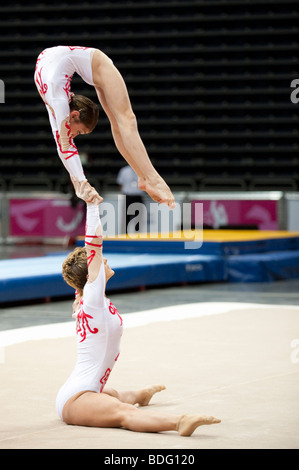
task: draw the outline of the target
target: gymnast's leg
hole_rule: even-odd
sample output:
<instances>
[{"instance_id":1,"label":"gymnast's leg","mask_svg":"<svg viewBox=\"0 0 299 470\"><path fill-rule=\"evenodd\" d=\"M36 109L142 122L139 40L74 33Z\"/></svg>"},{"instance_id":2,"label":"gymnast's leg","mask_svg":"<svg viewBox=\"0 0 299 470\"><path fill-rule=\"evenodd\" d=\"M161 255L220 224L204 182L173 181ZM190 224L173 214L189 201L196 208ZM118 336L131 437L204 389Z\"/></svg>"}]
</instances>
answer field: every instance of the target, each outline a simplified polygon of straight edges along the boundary
<instances>
[{"instance_id":1,"label":"gymnast's leg","mask_svg":"<svg viewBox=\"0 0 299 470\"><path fill-rule=\"evenodd\" d=\"M211 417L195 415L171 415L160 413L156 413L145 411L131 404L121 402L119 399L105 393L87 392L75 395L65 404L63 411L63 419L67 424L83 426L113 428L122 428L137 432L153 432L176 431L183 436L188 436L192 434L197 427L201 425L219 423L218 419Z\"/></svg>"},{"instance_id":2,"label":"gymnast's leg","mask_svg":"<svg viewBox=\"0 0 299 470\"><path fill-rule=\"evenodd\" d=\"M106 387L104 388L103 393L105 393L116 398L122 402L134 405L137 404L140 406L147 406L151 399L154 394L163 390L166 388L164 385L153 385L140 390L132 391L123 391L119 392L114 389Z\"/></svg>"},{"instance_id":3,"label":"gymnast's leg","mask_svg":"<svg viewBox=\"0 0 299 470\"><path fill-rule=\"evenodd\" d=\"M93 55L92 62L93 79L96 91L100 102L110 121L112 132L116 146L120 152L139 177L139 187L147 192L156 202L164 202L170 207L174 207L174 198L168 186L152 165L138 131L137 121L132 109L126 85L121 75L112 62L103 52L96 50Z\"/></svg>"}]
</instances>

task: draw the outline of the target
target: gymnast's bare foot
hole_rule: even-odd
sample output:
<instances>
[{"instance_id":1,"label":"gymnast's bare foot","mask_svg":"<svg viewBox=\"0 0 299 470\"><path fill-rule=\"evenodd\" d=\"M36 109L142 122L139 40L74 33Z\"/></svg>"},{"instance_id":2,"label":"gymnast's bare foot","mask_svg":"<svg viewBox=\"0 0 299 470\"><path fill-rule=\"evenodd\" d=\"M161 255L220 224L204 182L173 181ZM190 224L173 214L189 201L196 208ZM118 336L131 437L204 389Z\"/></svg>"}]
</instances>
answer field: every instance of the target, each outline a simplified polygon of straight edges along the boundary
<instances>
[{"instance_id":1,"label":"gymnast's bare foot","mask_svg":"<svg viewBox=\"0 0 299 470\"><path fill-rule=\"evenodd\" d=\"M158 175L151 179L139 178L139 182L138 185L140 189L146 191L153 200L159 203L164 203L169 206L170 209L174 209L175 205L175 200L173 195L170 189L163 179Z\"/></svg>"},{"instance_id":2,"label":"gymnast's bare foot","mask_svg":"<svg viewBox=\"0 0 299 470\"><path fill-rule=\"evenodd\" d=\"M222 421L218 419L211 416L189 415L182 415L178 423L177 430L181 436L189 436L194 432L197 427L203 425L207 425L219 423Z\"/></svg>"},{"instance_id":3,"label":"gymnast's bare foot","mask_svg":"<svg viewBox=\"0 0 299 470\"><path fill-rule=\"evenodd\" d=\"M154 394L159 392L163 390L165 390L166 387L163 385L153 385L141 390L139 393L138 400L137 402L139 406L147 406L149 403L151 399Z\"/></svg>"}]
</instances>

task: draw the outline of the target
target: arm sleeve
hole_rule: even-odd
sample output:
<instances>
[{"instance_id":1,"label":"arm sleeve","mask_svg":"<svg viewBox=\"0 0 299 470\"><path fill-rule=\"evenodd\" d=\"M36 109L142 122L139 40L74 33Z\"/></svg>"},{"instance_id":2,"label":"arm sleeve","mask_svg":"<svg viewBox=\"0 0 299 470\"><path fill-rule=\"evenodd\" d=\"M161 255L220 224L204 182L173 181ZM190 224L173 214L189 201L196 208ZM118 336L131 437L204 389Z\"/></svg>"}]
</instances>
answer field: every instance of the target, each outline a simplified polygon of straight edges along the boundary
<instances>
[{"instance_id":1,"label":"arm sleeve","mask_svg":"<svg viewBox=\"0 0 299 470\"><path fill-rule=\"evenodd\" d=\"M104 307L105 289L106 283L104 266L102 254L102 227L99 215L99 206L96 204L87 204L86 230L85 239L85 245L87 253L88 273L88 281L84 288L83 296L85 305L93 308Z\"/></svg>"},{"instance_id":2,"label":"arm sleeve","mask_svg":"<svg viewBox=\"0 0 299 470\"><path fill-rule=\"evenodd\" d=\"M79 181L83 181L85 178L81 161L76 147L72 138L70 137L71 133L69 122L69 117L70 111L68 101L63 99L54 99L52 105L52 109L48 105L47 107L51 128L56 144L58 154L61 160L71 177L76 177ZM52 110L56 114L54 118Z\"/></svg>"}]
</instances>

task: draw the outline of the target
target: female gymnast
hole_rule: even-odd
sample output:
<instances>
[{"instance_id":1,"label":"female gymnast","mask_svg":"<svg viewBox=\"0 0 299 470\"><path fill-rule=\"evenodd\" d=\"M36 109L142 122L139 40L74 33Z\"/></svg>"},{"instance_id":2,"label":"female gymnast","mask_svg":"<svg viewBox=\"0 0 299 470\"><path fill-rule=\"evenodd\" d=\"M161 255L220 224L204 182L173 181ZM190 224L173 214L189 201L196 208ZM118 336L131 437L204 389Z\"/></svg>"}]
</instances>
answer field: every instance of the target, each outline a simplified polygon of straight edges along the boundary
<instances>
[{"instance_id":1,"label":"female gymnast","mask_svg":"<svg viewBox=\"0 0 299 470\"><path fill-rule=\"evenodd\" d=\"M91 133L98 120L98 107L89 99L80 95L74 95L71 91L71 80L75 72L88 84L94 86L99 100L110 121L113 138L117 148L121 154L138 176L140 188L148 193L152 199L160 203L165 203L172 209L175 205L174 197L168 186L152 165L138 131L137 121L133 112L125 83L121 75L109 57L98 49L78 46L59 46L46 49L38 55L34 77L35 83L47 109L52 130L57 147L58 154L71 177L76 177L79 182L83 182L85 178L79 155L73 140L77 135ZM93 187L85 186L92 198L90 202L97 200L98 204L102 199Z\"/></svg>"},{"instance_id":2,"label":"female gymnast","mask_svg":"<svg viewBox=\"0 0 299 470\"><path fill-rule=\"evenodd\" d=\"M132 431L147 432L177 431L181 436L190 436L198 426L221 422L212 416L188 415L172 415L146 412L139 408L148 404L154 394L165 389L164 385L156 385L136 391L130 391L120 392L106 387L106 383L120 352L120 342L123 330L123 321L118 311L105 295L106 282L113 276L114 272L109 266L102 254L102 232L97 203L87 203L85 247L77 248L69 254L63 264L63 276L66 282L76 289L77 296L73 306L73 315L76 319L77 347L77 359L75 367L69 378L58 393L56 401L57 412L61 419L67 424L84 426L124 428ZM90 199L91 187L85 190L86 180L82 185L86 200ZM75 181L74 186L79 184Z\"/></svg>"}]
</instances>

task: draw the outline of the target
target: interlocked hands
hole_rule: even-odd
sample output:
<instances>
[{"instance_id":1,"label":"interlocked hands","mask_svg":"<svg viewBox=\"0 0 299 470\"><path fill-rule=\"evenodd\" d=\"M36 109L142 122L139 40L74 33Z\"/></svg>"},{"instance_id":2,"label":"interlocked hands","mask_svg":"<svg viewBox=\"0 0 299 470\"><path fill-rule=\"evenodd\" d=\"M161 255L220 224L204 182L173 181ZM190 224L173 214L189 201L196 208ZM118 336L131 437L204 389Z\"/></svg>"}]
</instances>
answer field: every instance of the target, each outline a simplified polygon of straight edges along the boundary
<instances>
[{"instance_id":1,"label":"interlocked hands","mask_svg":"<svg viewBox=\"0 0 299 470\"><path fill-rule=\"evenodd\" d=\"M76 195L87 203L95 203L100 204L103 200L103 199L97 192L94 187L93 188L87 180L79 181L77 178L73 177L71 178L75 191Z\"/></svg>"}]
</instances>

